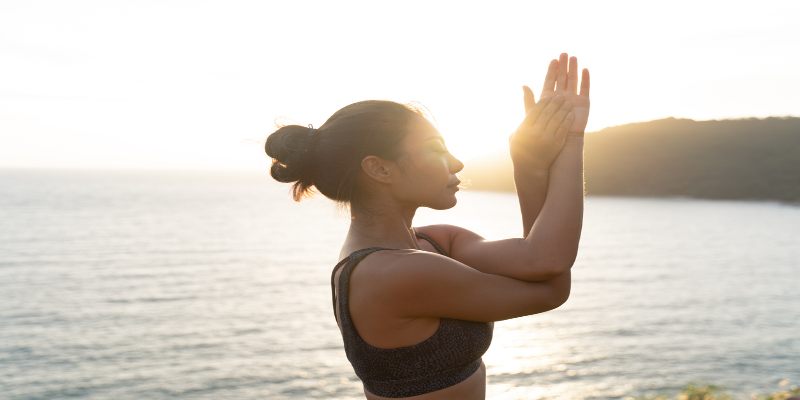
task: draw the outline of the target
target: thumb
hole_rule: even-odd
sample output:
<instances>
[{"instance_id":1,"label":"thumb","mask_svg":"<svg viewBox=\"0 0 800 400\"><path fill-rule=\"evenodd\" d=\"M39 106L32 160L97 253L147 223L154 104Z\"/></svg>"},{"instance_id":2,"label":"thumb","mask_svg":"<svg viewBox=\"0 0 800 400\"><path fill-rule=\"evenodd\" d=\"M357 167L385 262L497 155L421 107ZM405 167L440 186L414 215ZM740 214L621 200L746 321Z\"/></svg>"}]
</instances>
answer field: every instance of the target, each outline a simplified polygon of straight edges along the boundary
<instances>
[{"instance_id":1,"label":"thumb","mask_svg":"<svg viewBox=\"0 0 800 400\"><path fill-rule=\"evenodd\" d=\"M523 88L523 97L525 109L525 115L527 115L533 108L535 104L535 100L534 95L532 91L529 87L524 85Z\"/></svg>"}]
</instances>

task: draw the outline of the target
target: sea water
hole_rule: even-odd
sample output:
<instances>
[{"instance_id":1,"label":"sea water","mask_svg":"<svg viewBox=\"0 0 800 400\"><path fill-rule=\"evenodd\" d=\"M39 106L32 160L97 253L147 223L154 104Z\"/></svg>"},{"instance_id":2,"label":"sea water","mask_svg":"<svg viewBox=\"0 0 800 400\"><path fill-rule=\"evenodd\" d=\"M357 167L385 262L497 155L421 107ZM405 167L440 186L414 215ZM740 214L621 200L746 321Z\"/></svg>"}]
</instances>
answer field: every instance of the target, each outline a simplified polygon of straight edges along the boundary
<instances>
[{"instance_id":1,"label":"sea water","mask_svg":"<svg viewBox=\"0 0 800 400\"><path fill-rule=\"evenodd\" d=\"M266 174L4 170L0 178L0 399L94 398L99 399L350 399L363 398L363 389L346 358L331 307L330 278L350 217L321 196L297 204L290 200L287 185L275 182ZM554 311L495 323L494 341L485 356L488 399L610 399L633 395L674 393L690 381L716 384L739 396L776 390L780 381L800 384L800 233L800 207L768 202L592 197L587 198L579 254L572 271L573 282L570 300ZM490 240L521 236L522 225L515 193L458 191L459 204L449 211L418 210L414 226L447 222L470 229Z\"/></svg>"}]
</instances>

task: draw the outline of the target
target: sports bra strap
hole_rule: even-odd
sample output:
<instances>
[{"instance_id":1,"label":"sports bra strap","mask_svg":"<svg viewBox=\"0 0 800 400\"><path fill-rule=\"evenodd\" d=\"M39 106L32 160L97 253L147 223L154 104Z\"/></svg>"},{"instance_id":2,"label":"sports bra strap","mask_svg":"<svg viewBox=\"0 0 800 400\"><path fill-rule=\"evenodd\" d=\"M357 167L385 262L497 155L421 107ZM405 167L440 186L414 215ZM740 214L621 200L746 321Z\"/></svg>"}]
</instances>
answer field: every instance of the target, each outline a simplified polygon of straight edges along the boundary
<instances>
[{"instance_id":1,"label":"sports bra strap","mask_svg":"<svg viewBox=\"0 0 800 400\"><path fill-rule=\"evenodd\" d=\"M426 234L420 233L415 231L416 235L421 238L426 240L427 241L436 249L436 251L445 256L449 257L449 256L445 250L428 235Z\"/></svg>"},{"instance_id":2,"label":"sports bra strap","mask_svg":"<svg viewBox=\"0 0 800 400\"><path fill-rule=\"evenodd\" d=\"M345 296L339 296L339 300L340 304L348 299L342 299L342 297L347 297L346 292L349 288L349 276L353 267L367 255L377 250L388 249L381 247L371 247L354 251L349 255L338 263L334 268L331 275L331 283L332 303L335 316L338 324L339 320L336 314L336 300L337 300L334 281L337 270L342 269L339 280L340 282L339 290L345 292ZM341 284L343 278L346 278L343 287ZM341 309L340 307L340 312L345 312Z\"/></svg>"}]
</instances>

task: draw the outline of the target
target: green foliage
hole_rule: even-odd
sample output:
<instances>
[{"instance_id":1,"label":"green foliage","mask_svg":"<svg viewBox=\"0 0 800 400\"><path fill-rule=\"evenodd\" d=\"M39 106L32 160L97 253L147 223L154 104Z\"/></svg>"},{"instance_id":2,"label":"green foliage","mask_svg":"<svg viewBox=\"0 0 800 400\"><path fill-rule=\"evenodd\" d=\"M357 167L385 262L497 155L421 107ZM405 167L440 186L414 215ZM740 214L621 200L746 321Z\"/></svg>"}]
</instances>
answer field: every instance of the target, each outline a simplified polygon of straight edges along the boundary
<instances>
[{"instance_id":1,"label":"green foliage","mask_svg":"<svg viewBox=\"0 0 800 400\"><path fill-rule=\"evenodd\" d=\"M728 394L720 393L720 388L714 385L702 386L698 386L694 384L689 384L680 394L678 397L679 400L730 400L731 398Z\"/></svg>"},{"instance_id":2,"label":"green foliage","mask_svg":"<svg viewBox=\"0 0 800 400\"><path fill-rule=\"evenodd\" d=\"M735 398L723 391L721 387L714 385L689 383L677 394L673 396L662 394L638 396L628 396L623 400L731 400ZM784 379L779 384L780 390L767 394L756 394L749 397L752 400L800 400L800 387L796 386L789 387L789 381Z\"/></svg>"},{"instance_id":3,"label":"green foliage","mask_svg":"<svg viewBox=\"0 0 800 400\"><path fill-rule=\"evenodd\" d=\"M784 389L765 395L757 395L752 398L754 400L781 400L800 399L800 387L796 386L790 387L788 379L783 379L779 384L779 386Z\"/></svg>"},{"instance_id":4,"label":"green foliage","mask_svg":"<svg viewBox=\"0 0 800 400\"><path fill-rule=\"evenodd\" d=\"M673 399L680 400L731 400L731 396L726 393L722 392L720 387L713 385L705 385L693 383L688 383L676 396L672 397L662 394L651 396L628 397L624 400L669 400Z\"/></svg>"}]
</instances>

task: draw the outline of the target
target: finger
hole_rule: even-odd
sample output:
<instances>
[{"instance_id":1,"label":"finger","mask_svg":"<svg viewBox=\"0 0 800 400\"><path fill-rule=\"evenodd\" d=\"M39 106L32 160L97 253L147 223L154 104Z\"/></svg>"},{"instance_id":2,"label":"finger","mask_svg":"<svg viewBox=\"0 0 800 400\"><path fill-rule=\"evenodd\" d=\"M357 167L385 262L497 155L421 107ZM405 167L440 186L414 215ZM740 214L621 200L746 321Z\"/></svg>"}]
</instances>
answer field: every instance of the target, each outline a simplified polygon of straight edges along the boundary
<instances>
[{"instance_id":1,"label":"finger","mask_svg":"<svg viewBox=\"0 0 800 400\"><path fill-rule=\"evenodd\" d=\"M534 95L531 89L527 86L523 86L523 96L525 111L526 115L531 111L535 104L535 100Z\"/></svg>"},{"instance_id":2,"label":"finger","mask_svg":"<svg viewBox=\"0 0 800 400\"><path fill-rule=\"evenodd\" d=\"M549 64L540 98L553 97L554 93L558 68L558 60L554 59Z\"/></svg>"},{"instance_id":3,"label":"finger","mask_svg":"<svg viewBox=\"0 0 800 400\"><path fill-rule=\"evenodd\" d=\"M577 94L578 90L578 63L576 57L570 57L569 62L569 67L567 83L567 89L568 93L573 94Z\"/></svg>"},{"instance_id":4,"label":"finger","mask_svg":"<svg viewBox=\"0 0 800 400\"><path fill-rule=\"evenodd\" d=\"M590 84L590 79L589 70L584 68L582 72L581 84L580 93L581 96L589 96Z\"/></svg>"},{"instance_id":5,"label":"finger","mask_svg":"<svg viewBox=\"0 0 800 400\"><path fill-rule=\"evenodd\" d=\"M567 71L568 67L568 53L561 53L559 60L556 81L556 92L558 93L566 91Z\"/></svg>"},{"instance_id":6,"label":"finger","mask_svg":"<svg viewBox=\"0 0 800 400\"><path fill-rule=\"evenodd\" d=\"M556 136L559 127L564 121L567 115L571 113L573 107L571 103L567 102L563 104L547 123L545 130L545 134Z\"/></svg>"},{"instance_id":7,"label":"finger","mask_svg":"<svg viewBox=\"0 0 800 400\"><path fill-rule=\"evenodd\" d=\"M542 118L548 119L560 106L565 100L562 96L556 96L541 100L528 115L525 121L530 125L534 125Z\"/></svg>"},{"instance_id":8,"label":"finger","mask_svg":"<svg viewBox=\"0 0 800 400\"><path fill-rule=\"evenodd\" d=\"M530 111L526 115L526 119L525 117L524 123L531 125L537 120L542 112L551 102L552 98L545 98L547 99L542 99L532 107Z\"/></svg>"},{"instance_id":9,"label":"finger","mask_svg":"<svg viewBox=\"0 0 800 400\"><path fill-rule=\"evenodd\" d=\"M534 125L534 129L544 129L551 118L555 113L562 105L565 101L564 97L559 95L560 96L555 96L541 109L540 113L533 118L525 121Z\"/></svg>"}]
</instances>

